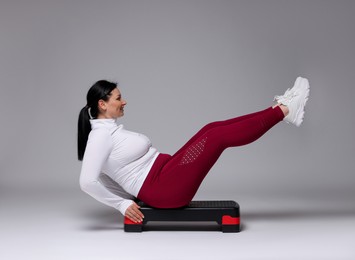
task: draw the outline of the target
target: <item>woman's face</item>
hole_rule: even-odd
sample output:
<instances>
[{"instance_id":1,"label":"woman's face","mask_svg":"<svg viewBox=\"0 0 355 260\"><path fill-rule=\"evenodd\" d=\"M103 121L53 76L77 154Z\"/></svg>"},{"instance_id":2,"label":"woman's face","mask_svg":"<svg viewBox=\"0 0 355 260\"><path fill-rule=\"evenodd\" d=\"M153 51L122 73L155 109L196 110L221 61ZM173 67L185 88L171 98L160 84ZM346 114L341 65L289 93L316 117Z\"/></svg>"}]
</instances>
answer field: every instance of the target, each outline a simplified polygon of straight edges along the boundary
<instances>
[{"instance_id":1,"label":"woman's face","mask_svg":"<svg viewBox=\"0 0 355 260\"><path fill-rule=\"evenodd\" d=\"M115 119L123 116L124 114L124 107L127 103L122 97L120 92L118 88L115 88L115 89L111 91L111 95L107 101L101 100L99 100L100 116L99 114L98 118L113 118Z\"/></svg>"}]
</instances>

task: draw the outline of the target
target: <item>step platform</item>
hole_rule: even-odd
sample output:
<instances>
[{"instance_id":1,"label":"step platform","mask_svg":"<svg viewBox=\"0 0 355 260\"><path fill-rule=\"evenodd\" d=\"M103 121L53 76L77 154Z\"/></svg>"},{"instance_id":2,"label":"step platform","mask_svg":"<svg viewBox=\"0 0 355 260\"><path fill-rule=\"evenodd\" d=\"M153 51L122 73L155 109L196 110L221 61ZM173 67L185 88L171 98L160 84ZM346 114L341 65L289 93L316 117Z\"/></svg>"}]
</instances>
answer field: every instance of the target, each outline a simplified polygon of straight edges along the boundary
<instances>
[{"instance_id":1,"label":"step platform","mask_svg":"<svg viewBox=\"0 0 355 260\"><path fill-rule=\"evenodd\" d=\"M240 231L240 215L239 206L237 202L231 200L229 201L191 201L188 206L180 208L166 209L160 209L154 208L140 201L136 203L141 207L140 209L145 217L142 222L137 223L133 222L126 217L124 220L124 232L140 232L148 230L155 230L150 226L146 224L149 222L155 222L159 223L166 222L172 223L189 222L195 223L200 222L217 222L218 230L219 230L225 233L238 232ZM179 230L184 230L184 226L180 226ZM174 225L170 225L170 227L174 227Z\"/></svg>"}]
</instances>

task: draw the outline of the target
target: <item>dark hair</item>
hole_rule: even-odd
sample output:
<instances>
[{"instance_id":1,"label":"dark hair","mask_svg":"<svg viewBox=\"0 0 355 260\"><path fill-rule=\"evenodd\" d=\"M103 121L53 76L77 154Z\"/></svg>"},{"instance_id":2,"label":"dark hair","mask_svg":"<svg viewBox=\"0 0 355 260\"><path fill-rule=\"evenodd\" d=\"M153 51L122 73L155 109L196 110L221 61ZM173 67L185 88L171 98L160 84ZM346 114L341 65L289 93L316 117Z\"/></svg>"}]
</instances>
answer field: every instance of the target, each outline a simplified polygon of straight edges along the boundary
<instances>
[{"instance_id":1,"label":"dark hair","mask_svg":"<svg viewBox=\"0 0 355 260\"><path fill-rule=\"evenodd\" d=\"M82 108L79 114L78 125L78 141L77 145L78 153L78 159L81 161L83 158L85 151L89 134L91 130L91 125L89 120L97 117L99 112L98 107L98 101L101 100L107 101L110 96L112 91L117 87L117 83L110 82L105 80L100 80L95 83L89 90L86 97L87 101L86 106Z\"/></svg>"}]
</instances>

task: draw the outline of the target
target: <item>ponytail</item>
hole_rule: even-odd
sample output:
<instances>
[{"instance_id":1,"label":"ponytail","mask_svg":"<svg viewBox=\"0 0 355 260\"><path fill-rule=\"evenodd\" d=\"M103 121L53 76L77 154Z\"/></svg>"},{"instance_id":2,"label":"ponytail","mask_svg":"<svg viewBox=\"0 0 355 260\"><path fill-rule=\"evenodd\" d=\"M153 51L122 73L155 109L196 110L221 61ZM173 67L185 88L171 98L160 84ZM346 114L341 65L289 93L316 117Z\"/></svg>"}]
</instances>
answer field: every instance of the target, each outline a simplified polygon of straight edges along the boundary
<instances>
[{"instance_id":1,"label":"ponytail","mask_svg":"<svg viewBox=\"0 0 355 260\"><path fill-rule=\"evenodd\" d=\"M86 107L82 108L79 114L78 125L78 144L77 142L78 148L77 146L78 152L78 158L81 162L82 161L84 154L88 138L88 136L91 130L91 125L89 120L90 118L88 111L89 107L85 106Z\"/></svg>"},{"instance_id":2,"label":"ponytail","mask_svg":"<svg viewBox=\"0 0 355 260\"><path fill-rule=\"evenodd\" d=\"M98 101L102 99L102 100L107 101L111 95L111 91L117 87L117 83L109 82L105 80L100 80L95 83L89 90L86 97L87 101L87 105L83 108L81 110L79 114L78 125L78 137L77 142L78 158L81 162L84 156L89 134L91 130L91 126L90 119L97 118L99 112L98 109Z\"/></svg>"}]
</instances>

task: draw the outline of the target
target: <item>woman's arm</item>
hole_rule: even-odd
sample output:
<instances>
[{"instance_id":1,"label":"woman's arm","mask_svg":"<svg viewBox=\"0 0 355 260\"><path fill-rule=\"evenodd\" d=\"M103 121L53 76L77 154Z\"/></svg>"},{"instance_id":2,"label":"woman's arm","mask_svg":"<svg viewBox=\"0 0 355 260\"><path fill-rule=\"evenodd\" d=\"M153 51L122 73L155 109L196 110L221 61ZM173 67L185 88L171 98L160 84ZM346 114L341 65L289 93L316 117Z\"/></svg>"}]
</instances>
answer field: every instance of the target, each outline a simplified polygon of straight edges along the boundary
<instances>
[{"instance_id":1,"label":"woman's arm","mask_svg":"<svg viewBox=\"0 0 355 260\"><path fill-rule=\"evenodd\" d=\"M112 139L110 133L105 129L98 129L91 132L87 144L83 160L81 172L80 177L80 186L82 190L97 200L107 205L115 208L125 215L127 209L133 202L131 199L123 198L113 193L106 188L100 180L100 176L102 168L110 153L113 147Z\"/></svg>"}]
</instances>

